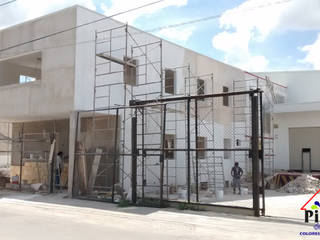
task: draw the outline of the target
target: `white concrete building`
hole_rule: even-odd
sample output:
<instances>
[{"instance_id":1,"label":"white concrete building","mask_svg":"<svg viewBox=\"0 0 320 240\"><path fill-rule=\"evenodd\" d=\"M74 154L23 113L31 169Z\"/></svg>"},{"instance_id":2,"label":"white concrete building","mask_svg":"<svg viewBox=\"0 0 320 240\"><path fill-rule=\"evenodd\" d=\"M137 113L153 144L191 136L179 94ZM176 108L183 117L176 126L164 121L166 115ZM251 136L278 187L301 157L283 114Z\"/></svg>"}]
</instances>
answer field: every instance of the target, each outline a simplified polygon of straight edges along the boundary
<instances>
[{"instance_id":1,"label":"white concrete building","mask_svg":"<svg viewBox=\"0 0 320 240\"><path fill-rule=\"evenodd\" d=\"M271 72L263 73L275 82L286 87L287 99L281 103L274 106L274 117L275 153L275 169L279 171L283 170L312 171L320 171L320 96L319 92L320 84L320 71L285 71L283 72Z\"/></svg>"},{"instance_id":2,"label":"white concrete building","mask_svg":"<svg viewBox=\"0 0 320 240\"><path fill-rule=\"evenodd\" d=\"M0 31L0 120L6 124L2 133L3 147L8 154L4 157L10 161L12 175L22 175L21 179L27 183L48 182L50 169L48 161L52 139L56 139L55 152L63 151L67 156L62 174L63 186L67 180L70 193L73 187L76 139L81 142L86 153L95 153L99 147L104 151L112 151L116 123L115 110L105 110L110 107L128 106L130 100L143 100L164 97L229 92L235 89L234 81L244 81L247 74L241 70L136 29L79 6L75 6ZM243 124L234 119L234 103L223 97L211 102L203 102L203 107L214 111L214 117L206 117L204 112L199 114L204 118L199 128L204 148L228 148L249 146L250 135L243 131L241 140L233 134L235 125L243 128ZM166 185L186 185L185 153L178 153L169 158L176 161L167 161ZM168 126L166 145L185 146L185 126L179 123L179 111L184 111L184 105L171 106L176 114L168 113L168 119L175 123ZM119 111L119 137L117 143L120 152L126 152L131 143L129 126L131 110ZM224 164L224 178L219 180L231 180L230 170L235 160L235 155L220 152L214 156L207 154L202 159L203 165L207 160L217 159ZM119 161L115 182L121 182L126 191L129 187L129 180L125 173L130 172L131 166L124 156ZM139 185L157 184L157 176L152 173L157 167L159 159L154 157L145 179L146 182ZM111 173L105 170L105 175L96 176L99 187L110 189ZM96 160L86 156L91 165L98 161L98 169L101 164L110 164L111 159ZM155 130L160 131L151 119L145 120L149 125L148 131ZM159 141L146 136L146 142L160 145ZM240 160L244 165L248 162L243 155ZM90 181L75 184L95 185ZM92 168L84 170L84 176L94 169ZM207 177L206 182L217 181ZM251 87L244 85L242 91ZM207 164L201 167L208 171ZM98 114L93 114L90 110L96 110ZM81 110L80 119L76 114ZM157 112L158 122L161 115Z\"/></svg>"}]
</instances>

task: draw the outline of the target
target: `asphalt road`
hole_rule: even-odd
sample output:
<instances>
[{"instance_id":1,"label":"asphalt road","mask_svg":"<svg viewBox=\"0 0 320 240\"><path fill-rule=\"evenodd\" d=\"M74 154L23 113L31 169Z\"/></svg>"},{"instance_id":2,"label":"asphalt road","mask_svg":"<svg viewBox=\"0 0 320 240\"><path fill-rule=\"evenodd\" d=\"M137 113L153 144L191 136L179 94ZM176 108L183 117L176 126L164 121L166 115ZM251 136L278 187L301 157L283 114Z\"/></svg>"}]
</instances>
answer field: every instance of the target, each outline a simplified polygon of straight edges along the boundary
<instances>
[{"instance_id":1,"label":"asphalt road","mask_svg":"<svg viewBox=\"0 0 320 240\"><path fill-rule=\"evenodd\" d=\"M60 240L75 239L79 240L110 239L133 239L148 239L152 240L169 239L177 239L181 240L198 239L204 240L209 239L235 239L239 240L246 239L301 239L298 232L312 230L312 226L297 222L292 222L279 219L271 219L219 214L204 212L180 211L173 209L162 210L151 208L140 208L132 207L119 209L113 204L100 203L70 199L64 199L60 196L40 196L20 195L0 198L0 240Z\"/></svg>"}]
</instances>

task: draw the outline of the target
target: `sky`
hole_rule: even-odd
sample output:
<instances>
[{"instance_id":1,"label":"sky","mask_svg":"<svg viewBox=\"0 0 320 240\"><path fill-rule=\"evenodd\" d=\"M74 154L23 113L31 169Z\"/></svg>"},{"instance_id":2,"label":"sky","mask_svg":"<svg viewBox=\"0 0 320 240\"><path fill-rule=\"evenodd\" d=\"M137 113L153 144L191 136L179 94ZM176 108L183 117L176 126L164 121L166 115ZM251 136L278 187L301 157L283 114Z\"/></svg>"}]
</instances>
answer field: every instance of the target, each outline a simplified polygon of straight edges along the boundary
<instances>
[{"instance_id":1,"label":"sky","mask_svg":"<svg viewBox=\"0 0 320 240\"><path fill-rule=\"evenodd\" d=\"M197 19L214 16L208 20L176 27L163 29L152 33L163 38L218 60L235 66L248 71L279 71L302 70L320 70L320 0L165 0L159 3L125 14L119 15L115 18L143 30L148 30L173 24L186 22ZM1 7L1 4L10 0L0 0L0 25L0 29L77 4L99 12L107 16L150 3L157 0L20 0Z\"/></svg>"}]
</instances>

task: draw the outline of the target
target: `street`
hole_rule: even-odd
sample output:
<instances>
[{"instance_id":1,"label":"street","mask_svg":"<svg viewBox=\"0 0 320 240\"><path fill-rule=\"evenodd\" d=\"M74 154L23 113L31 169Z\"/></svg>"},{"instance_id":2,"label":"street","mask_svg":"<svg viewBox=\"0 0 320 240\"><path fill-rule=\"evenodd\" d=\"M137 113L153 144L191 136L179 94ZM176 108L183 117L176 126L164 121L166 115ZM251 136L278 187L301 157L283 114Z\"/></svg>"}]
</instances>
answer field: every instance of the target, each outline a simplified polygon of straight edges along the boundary
<instances>
[{"instance_id":1,"label":"street","mask_svg":"<svg viewBox=\"0 0 320 240\"><path fill-rule=\"evenodd\" d=\"M63 198L60 194L47 196L24 194L15 194L0 198L0 221L1 239L10 240L22 239L27 240L38 240L91 239L201 239L247 239L251 238L258 239L299 239L299 231L312 231L312 226L307 226L302 222L286 222L275 219L247 217L243 216L220 214L210 212L182 211L174 209L164 209L133 207L119 208L114 204Z\"/></svg>"}]
</instances>

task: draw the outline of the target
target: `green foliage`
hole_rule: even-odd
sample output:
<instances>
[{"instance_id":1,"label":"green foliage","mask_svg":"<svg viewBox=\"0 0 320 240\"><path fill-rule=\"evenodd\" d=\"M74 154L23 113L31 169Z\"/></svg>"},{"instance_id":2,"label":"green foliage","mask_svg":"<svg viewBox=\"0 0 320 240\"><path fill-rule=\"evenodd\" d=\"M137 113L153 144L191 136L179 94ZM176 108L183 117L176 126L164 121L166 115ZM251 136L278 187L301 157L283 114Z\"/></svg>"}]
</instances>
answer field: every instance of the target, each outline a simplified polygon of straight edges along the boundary
<instances>
[{"instance_id":1,"label":"green foliage","mask_svg":"<svg viewBox=\"0 0 320 240\"><path fill-rule=\"evenodd\" d=\"M130 206L130 202L128 200L122 199L121 199L118 205L118 207L124 208L125 207L129 207Z\"/></svg>"},{"instance_id":2,"label":"green foliage","mask_svg":"<svg viewBox=\"0 0 320 240\"><path fill-rule=\"evenodd\" d=\"M177 208L177 209L182 210L189 210L196 211L200 211L200 209L198 205L196 205L185 203L182 202L181 204L180 202Z\"/></svg>"}]
</instances>

